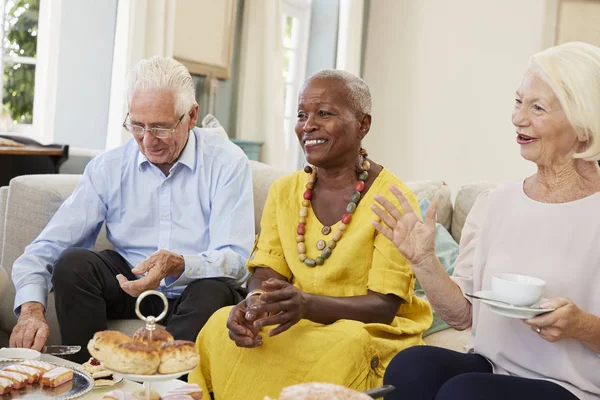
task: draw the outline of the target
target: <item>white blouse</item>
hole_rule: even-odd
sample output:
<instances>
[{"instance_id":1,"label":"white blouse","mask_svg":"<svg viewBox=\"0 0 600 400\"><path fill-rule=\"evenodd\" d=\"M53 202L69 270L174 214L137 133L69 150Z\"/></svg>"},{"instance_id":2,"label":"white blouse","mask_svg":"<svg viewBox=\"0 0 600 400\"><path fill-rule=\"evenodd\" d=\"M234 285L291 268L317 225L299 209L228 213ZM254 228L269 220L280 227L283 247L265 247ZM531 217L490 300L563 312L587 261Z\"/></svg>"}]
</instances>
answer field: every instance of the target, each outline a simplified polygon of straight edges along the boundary
<instances>
[{"instance_id":1,"label":"white blouse","mask_svg":"<svg viewBox=\"0 0 600 400\"><path fill-rule=\"evenodd\" d=\"M469 214L462 232L459 254L452 279L459 285L463 293L491 289L491 276L496 273L518 273L537 277L547 281L544 298L569 297L580 309L600 317L600 193L572 202L556 204L536 202L523 192L523 180L482 193ZM495 373L529 378L550 380L566 388L581 399L597 399L600 395L600 357L575 339L567 339L552 343L546 341L521 320L499 316L478 301L473 301L472 345L475 352L485 357L493 364Z\"/></svg>"}]
</instances>

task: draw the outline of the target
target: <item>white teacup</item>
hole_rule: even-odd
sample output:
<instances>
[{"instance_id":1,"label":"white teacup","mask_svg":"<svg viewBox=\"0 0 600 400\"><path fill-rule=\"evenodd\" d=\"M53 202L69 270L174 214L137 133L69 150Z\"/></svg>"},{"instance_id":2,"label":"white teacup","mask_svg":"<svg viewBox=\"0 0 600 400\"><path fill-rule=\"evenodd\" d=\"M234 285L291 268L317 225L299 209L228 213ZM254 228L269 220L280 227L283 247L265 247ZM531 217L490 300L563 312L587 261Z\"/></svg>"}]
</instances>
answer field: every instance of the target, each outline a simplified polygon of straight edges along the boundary
<instances>
[{"instance_id":1,"label":"white teacup","mask_svg":"<svg viewBox=\"0 0 600 400\"><path fill-rule=\"evenodd\" d=\"M494 298L511 304L515 306L531 306L538 302L542 297L546 282L541 279L524 275L504 273L500 273L492 275L492 290Z\"/></svg>"}]
</instances>

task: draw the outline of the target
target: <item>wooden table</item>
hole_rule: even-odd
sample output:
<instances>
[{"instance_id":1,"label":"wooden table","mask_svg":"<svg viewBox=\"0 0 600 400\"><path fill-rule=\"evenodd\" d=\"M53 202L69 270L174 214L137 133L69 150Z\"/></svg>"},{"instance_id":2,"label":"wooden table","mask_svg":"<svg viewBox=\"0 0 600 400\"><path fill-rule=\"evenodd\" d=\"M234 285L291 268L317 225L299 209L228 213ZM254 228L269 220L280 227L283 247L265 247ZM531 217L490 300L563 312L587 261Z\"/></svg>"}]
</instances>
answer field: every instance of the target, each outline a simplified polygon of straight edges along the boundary
<instances>
[{"instance_id":1,"label":"wooden table","mask_svg":"<svg viewBox=\"0 0 600 400\"><path fill-rule=\"evenodd\" d=\"M6 146L0 146L0 186L7 186L12 178L23 175L38 174L58 174L60 166L68 159L68 146L52 145L48 146L30 145L25 145L20 147Z\"/></svg>"},{"instance_id":2,"label":"wooden table","mask_svg":"<svg viewBox=\"0 0 600 400\"><path fill-rule=\"evenodd\" d=\"M63 150L59 148L52 148L36 146L23 146L19 147L9 146L0 146L0 155L34 155L57 156L63 156Z\"/></svg>"},{"instance_id":3,"label":"wooden table","mask_svg":"<svg viewBox=\"0 0 600 400\"><path fill-rule=\"evenodd\" d=\"M94 389L80 399L93 400L101 400L104 395L105 394L112 390L121 390L127 392L135 392L143 390L143 385L135 382L123 379L125 380L114 386L102 388ZM185 384L183 381L175 379L172 380L152 383L152 389L156 391L161 395L173 389L181 386ZM61 358L45 354L41 354L40 360L81 368L81 365L72 362Z\"/></svg>"}]
</instances>

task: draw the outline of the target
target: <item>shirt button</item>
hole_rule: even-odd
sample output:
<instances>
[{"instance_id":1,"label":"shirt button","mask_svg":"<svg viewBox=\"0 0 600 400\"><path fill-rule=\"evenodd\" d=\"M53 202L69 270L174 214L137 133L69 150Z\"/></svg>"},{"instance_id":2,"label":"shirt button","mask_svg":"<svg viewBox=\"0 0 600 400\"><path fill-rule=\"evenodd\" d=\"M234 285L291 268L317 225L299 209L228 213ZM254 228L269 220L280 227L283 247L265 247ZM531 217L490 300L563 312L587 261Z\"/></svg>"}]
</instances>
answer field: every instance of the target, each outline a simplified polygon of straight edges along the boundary
<instances>
[{"instance_id":1,"label":"shirt button","mask_svg":"<svg viewBox=\"0 0 600 400\"><path fill-rule=\"evenodd\" d=\"M165 218L168 217L168 212L164 212L161 214L163 215L161 216Z\"/></svg>"},{"instance_id":2,"label":"shirt button","mask_svg":"<svg viewBox=\"0 0 600 400\"><path fill-rule=\"evenodd\" d=\"M379 358L376 356L371 359L370 365L372 369L376 369L378 367L379 363Z\"/></svg>"}]
</instances>

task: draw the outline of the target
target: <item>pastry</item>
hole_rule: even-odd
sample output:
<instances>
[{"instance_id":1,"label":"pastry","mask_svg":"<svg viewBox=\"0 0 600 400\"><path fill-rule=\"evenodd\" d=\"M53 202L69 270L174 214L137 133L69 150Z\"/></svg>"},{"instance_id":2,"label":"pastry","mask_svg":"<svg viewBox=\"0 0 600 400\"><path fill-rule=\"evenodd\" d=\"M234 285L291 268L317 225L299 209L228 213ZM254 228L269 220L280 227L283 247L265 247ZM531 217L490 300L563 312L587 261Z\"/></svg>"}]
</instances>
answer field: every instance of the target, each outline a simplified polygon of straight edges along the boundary
<instances>
[{"instance_id":1,"label":"pastry","mask_svg":"<svg viewBox=\"0 0 600 400\"><path fill-rule=\"evenodd\" d=\"M175 400L175 396L186 396L190 397L195 400L201 400L203 396L202 389L198 385L194 384L186 384L174 389L169 391L161 398L164 399Z\"/></svg>"},{"instance_id":2,"label":"pastry","mask_svg":"<svg viewBox=\"0 0 600 400\"><path fill-rule=\"evenodd\" d=\"M152 339L150 344L149 340L150 332L144 326L136 331L133 336L133 341L152 345L158 347L163 343L170 342L174 340L173 336L163 328L156 327L152 332Z\"/></svg>"},{"instance_id":3,"label":"pastry","mask_svg":"<svg viewBox=\"0 0 600 400\"><path fill-rule=\"evenodd\" d=\"M119 390L114 390L105 394L102 399L105 400L135 400L135 397L130 393Z\"/></svg>"},{"instance_id":4,"label":"pastry","mask_svg":"<svg viewBox=\"0 0 600 400\"><path fill-rule=\"evenodd\" d=\"M135 392L133 392L134 399L139 400L160 400L160 396L158 392L156 390L152 389L151 389L149 398L146 397L145 389L142 389Z\"/></svg>"},{"instance_id":5,"label":"pastry","mask_svg":"<svg viewBox=\"0 0 600 400\"><path fill-rule=\"evenodd\" d=\"M70 391L73 387L73 380L66 382L56 387L43 387L43 391L44 393L49 395L53 398L55 398Z\"/></svg>"},{"instance_id":6,"label":"pastry","mask_svg":"<svg viewBox=\"0 0 600 400\"><path fill-rule=\"evenodd\" d=\"M106 358L102 359L103 364L108 369L124 373L144 375L154 374L157 370L160 362L160 356L158 350L142 343L131 342L120 344L113 349L111 353L106 353Z\"/></svg>"},{"instance_id":7,"label":"pastry","mask_svg":"<svg viewBox=\"0 0 600 400\"><path fill-rule=\"evenodd\" d=\"M13 364L6 367L2 370L7 371L18 372L28 377L28 382L29 384L37 382L40 378L43 373L39 370L35 368L17 364Z\"/></svg>"},{"instance_id":8,"label":"pastry","mask_svg":"<svg viewBox=\"0 0 600 400\"><path fill-rule=\"evenodd\" d=\"M42 386L47 387L55 388L65 383L73 380L73 370L68 368L62 367L57 367L43 374L42 379Z\"/></svg>"},{"instance_id":9,"label":"pastry","mask_svg":"<svg viewBox=\"0 0 600 400\"><path fill-rule=\"evenodd\" d=\"M282 390L277 400L327 400L331 399L346 400L372 400L371 397L363 393L341 386L328 383L304 383L287 387Z\"/></svg>"},{"instance_id":10,"label":"pastry","mask_svg":"<svg viewBox=\"0 0 600 400\"><path fill-rule=\"evenodd\" d=\"M157 371L161 374L168 374L188 371L196 367L199 362L199 356L196 350L194 342L178 340L175 341L163 343L160 348L160 364Z\"/></svg>"},{"instance_id":11,"label":"pastry","mask_svg":"<svg viewBox=\"0 0 600 400\"><path fill-rule=\"evenodd\" d=\"M0 395L3 395L9 393L12 389L13 385L12 381L6 378L4 378L0 377Z\"/></svg>"},{"instance_id":12,"label":"pastry","mask_svg":"<svg viewBox=\"0 0 600 400\"><path fill-rule=\"evenodd\" d=\"M132 339L128 336L120 332L107 330L105 331L96 332L93 337L88 343L88 350L91 355L99 361L104 362L105 358L110 356L118 345L125 343L132 342Z\"/></svg>"},{"instance_id":13,"label":"pastry","mask_svg":"<svg viewBox=\"0 0 600 400\"><path fill-rule=\"evenodd\" d=\"M93 357L91 357L88 361L83 364L82 365L84 370L88 373L93 376L93 374L101 371L105 371L105 368L100 361L99 361Z\"/></svg>"},{"instance_id":14,"label":"pastry","mask_svg":"<svg viewBox=\"0 0 600 400\"><path fill-rule=\"evenodd\" d=\"M20 364L21 365L32 367L37 369L41 371L44 373L56 367L52 364L47 362L34 360L27 360L29 361L25 361Z\"/></svg>"},{"instance_id":15,"label":"pastry","mask_svg":"<svg viewBox=\"0 0 600 400\"><path fill-rule=\"evenodd\" d=\"M2 370L1 372L0 370L0 378L4 378L10 380L12 383L12 387L15 389L20 389L24 387L28 384L28 380L29 380L28 376L21 374L21 373Z\"/></svg>"}]
</instances>

